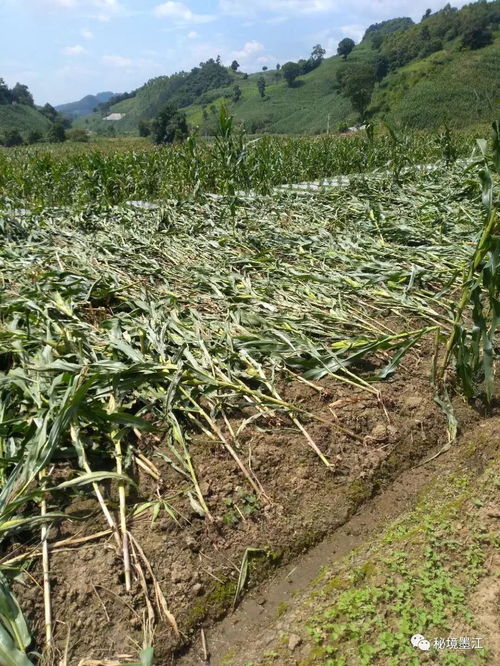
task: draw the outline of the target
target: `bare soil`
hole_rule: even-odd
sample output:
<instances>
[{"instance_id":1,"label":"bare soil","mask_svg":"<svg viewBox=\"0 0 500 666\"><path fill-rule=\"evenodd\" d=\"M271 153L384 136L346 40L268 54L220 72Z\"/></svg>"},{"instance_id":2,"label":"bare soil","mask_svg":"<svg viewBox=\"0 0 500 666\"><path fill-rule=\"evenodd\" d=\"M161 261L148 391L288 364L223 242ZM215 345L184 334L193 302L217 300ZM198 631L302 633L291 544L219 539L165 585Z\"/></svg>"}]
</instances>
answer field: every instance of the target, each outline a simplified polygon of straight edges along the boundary
<instances>
[{"instance_id":1,"label":"bare soil","mask_svg":"<svg viewBox=\"0 0 500 666\"><path fill-rule=\"evenodd\" d=\"M155 447L161 452L162 444L145 439L141 444L142 453L156 464L162 476L158 484L138 467L132 470L141 493L129 495L129 505L166 497L181 517L177 523L163 511L153 523L150 510L129 520L129 529L144 552L179 627L181 638L176 638L171 626L162 619L154 633L155 663L161 666L173 663L199 664L199 651L181 657L202 626L208 628L231 610L243 554L248 547L262 550L251 561L247 589L270 577L279 567L283 567L275 599L282 603L283 588L297 590L316 574L321 558L334 549L340 554L366 536L383 517L406 507L429 471L407 472L379 504L372 504L343 531L339 531L365 502L403 473L442 448L447 440L445 417L434 401L429 379L429 364L412 352L392 380L377 385L380 397L342 382L322 379L314 388L296 380L280 384L281 398L299 405L313 416L300 418L310 436L332 464L327 468L288 419L278 416L254 421L233 444L262 486L264 493L257 495L221 444L193 432L190 450L204 496L214 521L205 520L184 496L174 496L179 489L179 475L165 461L154 455ZM111 535L75 546L55 549L50 558L56 649L46 662L56 664L65 652L71 666L91 660L135 660L143 643L148 607L140 581L135 580L130 594L125 592L122 560ZM90 494L71 501L66 510L69 519L51 530L50 542L93 535L108 528L95 500ZM39 640L43 644L44 624L41 568L37 560L15 591ZM292 561L334 533L335 537L312 554L310 567L301 567L301 580L294 577ZM275 610L273 600L257 595L251 601L259 623ZM462 424L473 423L481 417L457 399ZM233 430L249 415L243 410L229 422ZM230 622L235 624L223 640L238 634L238 610ZM106 493L111 502L117 492L110 486ZM221 429L230 438L230 429L222 422ZM151 587L152 579L145 567L146 583Z\"/></svg>"}]
</instances>

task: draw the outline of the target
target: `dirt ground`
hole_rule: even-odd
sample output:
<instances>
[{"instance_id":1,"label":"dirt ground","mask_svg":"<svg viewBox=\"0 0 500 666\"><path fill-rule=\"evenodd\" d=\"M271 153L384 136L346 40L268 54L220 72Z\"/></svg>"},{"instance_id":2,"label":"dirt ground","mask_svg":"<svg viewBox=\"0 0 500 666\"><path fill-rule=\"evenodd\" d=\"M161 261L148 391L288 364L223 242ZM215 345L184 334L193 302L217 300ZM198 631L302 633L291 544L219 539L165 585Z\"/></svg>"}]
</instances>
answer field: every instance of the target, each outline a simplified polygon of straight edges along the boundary
<instances>
[{"instance_id":1,"label":"dirt ground","mask_svg":"<svg viewBox=\"0 0 500 666\"><path fill-rule=\"evenodd\" d=\"M403 513L409 516L422 497L434 493L435 481L458 473L480 478L488 467L498 472L498 453L500 445L500 415L469 428L455 446L431 463L404 472L385 490L370 500L345 524L308 553L280 571L269 581L252 590L237 610L206 633L205 640L210 657L208 661L204 660L204 650L199 638L190 650L179 662L179 666L247 666L270 666L276 664L287 666L310 666L324 662L314 657L314 643L305 628L316 610L316 603L329 605L340 588L336 586L325 595L315 596L323 587L328 590L328 581L342 571L341 559L349 553L355 561L364 562L369 557L370 548ZM494 544L485 539L483 548L485 564L483 576L470 601L473 623L454 624L455 635L470 636L481 634L483 645L488 651L488 659L477 662L472 656L469 663L485 663L493 665L500 663L500 583L498 577L500 566L499 553ZM482 505L476 498L472 513L464 511L455 529L464 532L465 543L469 538L465 523L479 525L483 535L499 535L500 505L494 501ZM419 654L419 663L436 664L431 655ZM481 438L485 445L471 454L471 442ZM438 660L440 664L466 662ZM393 663L411 663L403 656L401 660ZM373 664L385 663L374 658ZM472 497L481 494L474 490ZM382 603L380 612L385 613Z\"/></svg>"},{"instance_id":2,"label":"dirt ground","mask_svg":"<svg viewBox=\"0 0 500 666\"><path fill-rule=\"evenodd\" d=\"M163 618L154 630L155 663L161 666L173 663L198 664L199 652L180 659L194 637L198 641L201 627L209 628L232 608L243 556L247 548L258 549L251 559L247 587L251 588L335 532L350 519L367 500L430 455L439 451L447 440L446 419L434 400L429 380L429 366L415 353L409 354L393 379L377 385L379 396L339 381L323 380L312 387L296 380L281 383L280 397L301 406L310 416L301 416L302 425L332 465L327 469L305 439L284 416L255 419L233 444L264 490L257 495L221 444L193 432L190 449L202 492L214 521L201 518L195 504L175 494L179 487L179 475L158 455L147 438L141 445L142 453L153 461L162 475L158 483L136 466L133 471L141 494L128 497L130 507L152 499L167 498L180 516L177 523L163 509L153 523L150 510L129 519L129 529L143 553L133 548L144 572L144 582L150 590L156 578L179 628L180 638ZM148 605L141 580L134 577L131 593L125 593L122 559L110 534L78 545L54 549L50 559L55 629L55 651L46 661L57 665L66 653L68 665L84 664L89 660L136 660L148 629ZM69 519L52 529L50 541L91 536L108 529L97 503L90 493L71 500L66 510ZM374 523L386 510L403 509L427 474L426 467L422 473L408 472L399 483L402 492L387 496L388 507L374 507L338 536L339 553L370 533ZM43 604L41 568L36 561L15 591L39 640L43 641ZM480 419L478 413L457 399L456 404L464 428ZM231 419L233 430L249 415L244 410ZM15 554L27 546L12 545ZM114 489L105 488L112 501ZM230 428L221 424L227 437ZM258 595L253 602L261 608Z\"/></svg>"}]
</instances>

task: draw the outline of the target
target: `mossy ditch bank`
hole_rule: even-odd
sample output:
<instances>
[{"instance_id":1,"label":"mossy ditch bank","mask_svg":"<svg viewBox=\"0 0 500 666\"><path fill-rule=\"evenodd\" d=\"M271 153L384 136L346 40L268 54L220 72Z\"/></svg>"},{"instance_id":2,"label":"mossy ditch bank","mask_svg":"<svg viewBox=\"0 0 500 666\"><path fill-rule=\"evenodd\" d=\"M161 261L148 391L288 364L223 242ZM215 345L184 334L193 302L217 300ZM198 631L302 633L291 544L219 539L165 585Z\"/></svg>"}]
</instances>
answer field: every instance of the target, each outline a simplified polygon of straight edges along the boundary
<instances>
[{"instance_id":1,"label":"mossy ditch bank","mask_svg":"<svg viewBox=\"0 0 500 666\"><path fill-rule=\"evenodd\" d=\"M269 666L282 663L287 666L409 664L497 664L500 658L500 644L498 635L500 587L499 578L500 418L495 416L470 428L449 452L427 465L405 472L386 491L370 502L342 528L301 560L288 567L269 584L255 591L233 615L207 634L211 666ZM413 634L423 634L430 642L429 652L415 648L410 641ZM197 645L181 664L203 664L200 649Z\"/></svg>"}]
</instances>

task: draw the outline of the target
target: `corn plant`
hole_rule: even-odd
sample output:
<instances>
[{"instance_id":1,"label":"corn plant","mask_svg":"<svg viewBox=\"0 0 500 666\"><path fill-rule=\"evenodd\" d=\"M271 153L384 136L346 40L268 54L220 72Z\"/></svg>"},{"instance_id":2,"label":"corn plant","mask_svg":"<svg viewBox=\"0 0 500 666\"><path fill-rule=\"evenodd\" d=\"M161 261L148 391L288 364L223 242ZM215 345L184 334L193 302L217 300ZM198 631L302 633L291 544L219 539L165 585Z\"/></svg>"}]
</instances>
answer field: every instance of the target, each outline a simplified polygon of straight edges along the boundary
<instances>
[{"instance_id":1,"label":"corn plant","mask_svg":"<svg viewBox=\"0 0 500 666\"><path fill-rule=\"evenodd\" d=\"M468 398L474 398L483 392L488 402L493 398L495 369L493 361L498 360L498 334L500 323L500 205L497 190L500 173L500 125L497 121L493 125L493 143L491 152L485 139L477 141L480 155L475 165L480 167L479 176L481 183L484 212L484 224L473 254L470 260L463 283L461 297L456 308L453 330L448 341L441 373L442 377L452 355L455 357L456 369L462 390ZM466 313L467 306L472 306L472 327L468 329Z\"/></svg>"}]
</instances>

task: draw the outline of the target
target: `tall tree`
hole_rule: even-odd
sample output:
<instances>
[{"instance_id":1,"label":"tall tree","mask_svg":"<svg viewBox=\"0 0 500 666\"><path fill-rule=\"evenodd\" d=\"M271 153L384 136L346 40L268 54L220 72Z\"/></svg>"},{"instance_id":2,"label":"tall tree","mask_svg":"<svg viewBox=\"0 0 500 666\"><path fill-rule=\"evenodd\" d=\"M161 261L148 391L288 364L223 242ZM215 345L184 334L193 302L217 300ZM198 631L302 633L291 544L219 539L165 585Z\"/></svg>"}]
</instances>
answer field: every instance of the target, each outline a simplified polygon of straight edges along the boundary
<instances>
[{"instance_id":1,"label":"tall tree","mask_svg":"<svg viewBox=\"0 0 500 666\"><path fill-rule=\"evenodd\" d=\"M240 87L239 85L235 85L233 89L233 102L236 103L240 100L242 92Z\"/></svg>"},{"instance_id":2,"label":"tall tree","mask_svg":"<svg viewBox=\"0 0 500 666\"><path fill-rule=\"evenodd\" d=\"M12 95L13 101L23 105L34 106L34 102L33 97L30 92L27 86L19 83L17 83L11 91Z\"/></svg>"},{"instance_id":3,"label":"tall tree","mask_svg":"<svg viewBox=\"0 0 500 666\"><path fill-rule=\"evenodd\" d=\"M21 135L17 129L12 129L6 131L2 142L4 146L9 147L13 147L18 146L23 144L23 139Z\"/></svg>"},{"instance_id":4,"label":"tall tree","mask_svg":"<svg viewBox=\"0 0 500 666\"><path fill-rule=\"evenodd\" d=\"M263 98L265 97L266 82L264 78L264 77L261 76L257 81L257 85L260 96Z\"/></svg>"},{"instance_id":5,"label":"tall tree","mask_svg":"<svg viewBox=\"0 0 500 666\"><path fill-rule=\"evenodd\" d=\"M344 38L339 42L337 50L337 54L342 56L345 61L348 56L352 51L356 43L350 38Z\"/></svg>"},{"instance_id":6,"label":"tall tree","mask_svg":"<svg viewBox=\"0 0 500 666\"><path fill-rule=\"evenodd\" d=\"M240 65L236 60L233 60L233 61L230 66L233 71L235 72L239 69Z\"/></svg>"},{"instance_id":7,"label":"tall tree","mask_svg":"<svg viewBox=\"0 0 500 666\"><path fill-rule=\"evenodd\" d=\"M155 144L163 144L172 143L177 140L184 140L188 135L188 128L185 114L181 112L172 104L166 104L152 123L151 128L153 140Z\"/></svg>"},{"instance_id":8,"label":"tall tree","mask_svg":"<svg viewBox=\"0 0 500 666\"><path fill-rule=\"evenodd\" d=\"M291 61L286 63L282 66L281 70L286 81L289 87L293 86L294 81L301 73L301 68L299 64Z\"/></svg>"},{"instance_id":9,"label":"tall tree","mask_svg":"<svg viewBox=\"0 0 500 666\"><path fill-rule=\"evenodd\" d=\"M364 120L368 106L371 100L375 82L375 72L372 66L364 64L350 66L342 77L342 87L344 95L349 98L354 109L359 113L362 120Z\"/></svg>"},{"instance_id":10,"label":"tall tree","mask_svg":"<svg viewBox=\"0 0 500 666\"><path fill-rule=\"evenodd\" d=\"M316 65L320 65L323 60L326 53L326 50L319 44L318 44L313 47L311 54L311 59L315 64Z\"/></svg>"},{"instance_id":11,"label":"tall tree","mask_svg":"<svg viewBox=\"0 0 500 666\"><path fill-rule=\"evenodd\" d=\"M52 143L62 143L67 139L65 129L63 124L59 122L55 122L50 128L48 132L47 137L48 141Z\"/></svg>"},{"instance_id":12,"label":"tall tree","mask_svg":"<svg viewBox=\"0 0 500 666\"><path fill-rule=\"evenodd\" d=\"M11 104L12 100L12 94L8 87L2 78L0 78L0 105Z\"/></svg>"}]
</instances>

